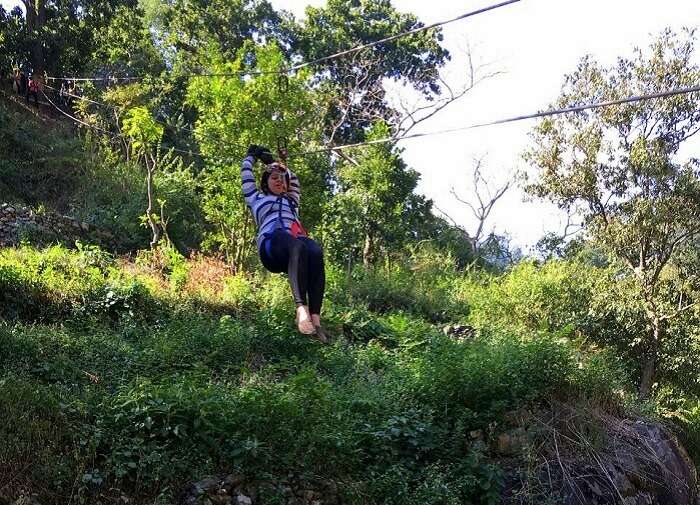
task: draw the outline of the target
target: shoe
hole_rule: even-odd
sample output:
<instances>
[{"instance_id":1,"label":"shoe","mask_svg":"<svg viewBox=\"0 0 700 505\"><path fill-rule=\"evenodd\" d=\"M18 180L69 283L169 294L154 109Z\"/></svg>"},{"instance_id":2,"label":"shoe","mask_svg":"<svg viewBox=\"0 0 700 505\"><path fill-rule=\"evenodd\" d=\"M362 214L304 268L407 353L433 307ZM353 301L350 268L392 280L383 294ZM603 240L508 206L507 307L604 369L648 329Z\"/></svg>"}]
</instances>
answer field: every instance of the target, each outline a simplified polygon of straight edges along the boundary
<instances>
[{"instance_id":1,"label":"shoe","mask_svg":"<svg viewBox=\"0 0 700 505\"><path fill-rule=\"evenodd\" d=\"M315 331L314 335L316 336L316 339L325 344L329 343L329 339L323 328L319 325L318 325L316 326L315 327Z\"/></svg>"},{"instance_id":2,"label":"shoe","mask_svg":"<svg viewBox=\"0 0 700 505\"><path fill-rule=\"evenodd\" d=\"M316 330L310 317L308 317L302 320L299 319L299 315L297 312L296 318L296 322L299 332L306 335L310 335L314 334Z\"/></svg>"}]
</instances>

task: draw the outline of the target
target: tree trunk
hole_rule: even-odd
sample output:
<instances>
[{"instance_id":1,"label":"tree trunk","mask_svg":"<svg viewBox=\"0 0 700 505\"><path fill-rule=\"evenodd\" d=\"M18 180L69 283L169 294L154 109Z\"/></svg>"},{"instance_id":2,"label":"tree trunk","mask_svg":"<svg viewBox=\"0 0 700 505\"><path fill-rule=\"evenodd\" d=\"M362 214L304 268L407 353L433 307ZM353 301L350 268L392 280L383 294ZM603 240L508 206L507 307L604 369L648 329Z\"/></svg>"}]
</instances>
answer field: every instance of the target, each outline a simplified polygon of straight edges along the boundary
<instances>
[{"instance_id":1,"label":"tree trunk","mask_svg":"<svg viewBox=\"0 0 700 505\"><path fill-rule=\"evenodd\" d=\"M370 233L367 233L365 236L362 258L363 258L363 264L366 268L370 265L371 261L373 245L373 239Z\"/></svg>"},{"instance_id":2,"label":"tree trunk","mask_svg":"<svg viewBox=\"0 0 700 505\"><path fill-rule=\"evenodd\" d=\"M29 36L29 50L31 55L32 71L34 77L43 83L43 76L45 68L45 62L43 50L43 29L46 19L46 15L45 0L23 0L26 12L26 23Z\"/></svg>"},{"instance_id":3,"label":"tree trunk","mask_svg":"<svg viewBox=\"0 0 700 505\"><path fill-rule=\"evenodd\" d=\"M647 399L650 395L656 374L658 354L658 348L661 336L661 322L658 316L654 315L651 320L653 331L652 339L647 349L642 366L642 374L639 389L639 395L640 399Z\"/></svg>"},{"instance_id":4,"label":"tree trunk","mask_svg":"<svg viewBox=\"0 0 700 505\"><path fill-rule=\"evenodd\" d=\"M152 232L152 239L150 245L151 249L155 249L160 239L160 230L153 218L153 182L154 168L152 167L146 161L147 167L147 176L146 180L147 184L147 194L148 200L147 215L147 219Z\"/></svg>"},{"instance_id":5,"label":"tree trunk","mask_svg":"<svg viewBox=\"0 0 700 505\"><path fill-rule=\"evenodd\" d=\"M233 245L233 258L232 265L235 275L242 271L243 266L243 262L242 258L243 254L243 245L239 242L238 238L233 230L230 235L231 241Z\"/></svg>"}]
</instances>

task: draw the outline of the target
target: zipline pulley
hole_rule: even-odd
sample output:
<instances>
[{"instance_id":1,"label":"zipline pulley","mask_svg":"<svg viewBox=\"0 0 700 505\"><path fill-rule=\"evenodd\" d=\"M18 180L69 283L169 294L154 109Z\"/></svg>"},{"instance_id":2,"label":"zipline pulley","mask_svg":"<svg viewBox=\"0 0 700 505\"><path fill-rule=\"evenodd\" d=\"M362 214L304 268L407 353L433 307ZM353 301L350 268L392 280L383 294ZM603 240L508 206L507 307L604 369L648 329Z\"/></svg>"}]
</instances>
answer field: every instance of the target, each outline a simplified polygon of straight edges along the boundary
<instances>
[{"instance_id":1,"label":"zipline pulley","mask_svg":"<svg viewBox=\"0 0 700 505\"><path fill-rule=\"evenodd\" d=\"M278 156L286 165L288 154L288 141L286 137L282 136L277 136L277 148Z\"/></svg>"}]
</instances>

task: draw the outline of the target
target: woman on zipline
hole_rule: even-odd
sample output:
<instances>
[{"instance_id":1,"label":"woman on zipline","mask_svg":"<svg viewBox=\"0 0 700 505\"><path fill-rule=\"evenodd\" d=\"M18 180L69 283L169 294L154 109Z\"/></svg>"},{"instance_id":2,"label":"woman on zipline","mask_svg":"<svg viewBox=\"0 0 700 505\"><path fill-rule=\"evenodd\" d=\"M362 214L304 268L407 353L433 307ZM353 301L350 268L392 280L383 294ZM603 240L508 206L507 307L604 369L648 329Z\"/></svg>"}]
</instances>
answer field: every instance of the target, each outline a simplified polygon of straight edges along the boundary
<instances>
[{"instance_id":1,"label":"woman on zipline","mask_svg":"<svg viewBox=\"0 0 700 505\"><path fill-rule=\"evenodd\" d=\"M267 147L251 145L241 166L242 185L245 202L251 210L258 228L257 245L260 258L263 265L268 271L275 273L287 272L296 307L296 321L299 331L304 334L315 335L318 340L324 343L329 342L320 322L320 314L325 288L325 277L323 253L319 245L307 235L299 219L300 186L298 177L286 167L284 162L276 161ZM258 159L267 166L261 176L259 189L256 185L252 167Z\"/></svg>"}]
</instances>

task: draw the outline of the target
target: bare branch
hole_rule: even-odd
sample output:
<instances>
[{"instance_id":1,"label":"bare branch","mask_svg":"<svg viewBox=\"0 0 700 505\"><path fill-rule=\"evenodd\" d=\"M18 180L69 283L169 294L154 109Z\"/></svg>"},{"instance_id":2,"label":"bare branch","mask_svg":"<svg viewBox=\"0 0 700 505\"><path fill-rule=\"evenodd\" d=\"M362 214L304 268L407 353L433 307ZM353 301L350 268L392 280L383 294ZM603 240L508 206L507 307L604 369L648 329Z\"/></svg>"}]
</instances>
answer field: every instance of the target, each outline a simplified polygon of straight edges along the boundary
<instances>
[{"instance_id":1,"label":"bare branch","mask_svg":"<svg viewBox=\"0 0 700 505\"><path fill-rule=\"evenodd\" d=\"M471 200L460 197L456 192L454 188L451 188L451 194L461 203L467 206L471 211L477 222L475 231L472 233L468 233L470 243L475 254L477 255L483 243L484 232L488 219L496 204L506 193L512 186L515 180L512 175L500 186L492 190L491 185L482 172L483 158L474 159L474 168L472 174L472 179L473 183L472 192L473 196Z\"/></svg>"},{"instance_id":2,"label":"bare branch","mask_svg":"<svg viewBox=\"0 0 700 505\"><path fill-rule=\"evenodd\" d=\"M685 311L690 309L698 305L699 302L695 302L691 303L678 309L671 314L668 314L660 316L659 319L663 321L664 320L669 320L674 318L678 316Z\"/></svg>"},{"instance_id":3,"label":"bare branch","mask_svg":"<svg viewBox=\"0 0 700 505\"><path fill-rule=\"evenodd\" d=\"M359 163L353 158L347 154L347 152L343 150L336 150L337 154L350 163L355 166L359 166Z\"/></svg>"},{"instance_id":4,"label":"bare branch","mask_svg":"<svg viewBox=\"0 0 700 505\"><path fill-rule=\"evenodd\" d=\"M437 100L430 98L420 104L416 103L412 108L408 108L401 98L398 99L404 116L393 126L397 135L406 135L419 124L438 114L443 109L465 96L478 84L485 80L500 74L500 71L486 71L487 65L474 66L472 52L468 46L465 50L467 61L466 76L463 84L457 87L449 83L440 75L434 76L443 89L442 97Z\"/></svg>"},{"instance_id":5,"label":"bare branch","mask_svg":"<svg viewBox=\"0 0 700 505\"><path fill-rule=\"evenodd\" d=\"M433 207L446 217L450 221L451 221L454 227L458 229L468 238L468 234L461 225L459 225L453 217L446 212L441 209L437 205L433 204Z\"/></svg>"}]
</instances>

